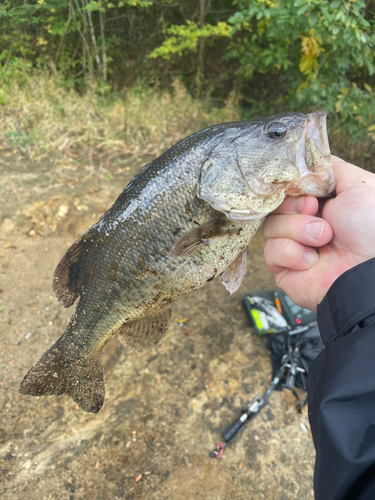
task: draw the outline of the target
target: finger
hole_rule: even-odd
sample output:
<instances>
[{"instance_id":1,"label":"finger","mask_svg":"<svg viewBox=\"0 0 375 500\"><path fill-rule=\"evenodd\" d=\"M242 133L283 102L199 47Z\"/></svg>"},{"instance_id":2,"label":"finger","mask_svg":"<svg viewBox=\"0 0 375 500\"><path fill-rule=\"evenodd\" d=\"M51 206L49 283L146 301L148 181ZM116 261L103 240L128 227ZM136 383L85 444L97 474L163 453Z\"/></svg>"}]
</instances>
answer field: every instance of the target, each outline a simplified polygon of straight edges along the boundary
<instances>
[{"instance_id":1,"label":"finger","mask_svg":"<svg viewBox=\"0 0 375 500\"><path fill-rule=\"evenodd\" d=\"M294 197L288 196L283 202L273 213L276 214L294 214L298 213L300 214L315 215L318 210L318 200L311 196L304 196Z\"/></svg>"},{"instance_id":2,"label":"finger","mask_svg":"<svg viewBox=\"0 0 375 500\"><path fill-rule=\"evenodd\" d=\"M264 254L267 266L274 275L279 273L286 269L296 271L304 271L310 268L317 263L319 257L317 252L311 248L301 244L293 240L286 238L271 238L266 243L264 250Z\"/></svg>"},{"instance_id":3,"label":"finger","mask_svg":"<svg viewBox=\"0 0 375 500\"><path fill-rule=\"evenodd\" d=\"M287 238L308 246L322 246L327 244L333 237L333 232L329 223L322 219L307 215L271 215L266 221L263 230L264 238L267 240L271 238Z\"/></svg>"},{"instance_id":4,"label":"finger","mask_svg":"<svg viewBox=\"0 0 375 500\"><path fill-rule=\"evenodd\" d=\"M316 285L315 266L314 267L305 271L296 271L288 269L285 269L281 272L275 275L275 279L277 286L283 290L290 298L294 303L312 311L316 312L317 305L323 298L325 294L316 289Z\"/></svg>"}]
</instances>

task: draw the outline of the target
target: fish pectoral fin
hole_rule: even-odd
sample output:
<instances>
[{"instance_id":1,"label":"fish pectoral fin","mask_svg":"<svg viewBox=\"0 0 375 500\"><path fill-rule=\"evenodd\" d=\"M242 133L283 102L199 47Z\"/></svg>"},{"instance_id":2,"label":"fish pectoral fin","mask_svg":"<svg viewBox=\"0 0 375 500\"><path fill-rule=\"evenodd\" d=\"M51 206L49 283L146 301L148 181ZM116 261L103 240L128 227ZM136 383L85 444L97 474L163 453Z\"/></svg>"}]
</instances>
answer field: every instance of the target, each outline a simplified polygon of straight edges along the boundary
<instances>
[{"instance_id":1,"label":"fish pectoral fin","mask_svg":"<svg viewBox=\"0 0 375 500\"><path fill-rule=\"evenodd\" d=\"M171 306L135 321L124 323L116 332L119 336L120 341L127 347L137 347L135 348L149 347L153 345L157 345L162 339L167 331L171 314Z\"/></svg>"},{"instance_id":2,"label":"fish pectoral fin","mask_svg":"<svg viewBox=\"0 0 375 500\"><path fill-rule=\"evenodd\" d=\"M238 290L246 273L246 263L247 249L243 250L236 258L225 270L220 276L220 280L230 294L232 294Z\"/></svg>"},{"instance_id":3,"label":"fish pectoral fin","mask_svg":"<svg viewBox=\"0 0 375 500\"><path fill-rule=\"evenodd\" d=\"M96 230L95 226L93 226L73 244L70 247L60 261L54 273L53 280L53 290L59 301L66 307L70 307L81 293L83 286L81 276L82 266L82 262L87 253L88 246L87 245L91 240Z\"/></svg>"},{"instance_id":4,"label":"fish pectoral fin","mask_svg":"<svg viewBox=\"0 0 375 500\"><path fill-rule=\"evenodd\" d=\"M189 255L202 249L204 246L209 245L212 239L222 236L229 230L227 228L228 224L226 218L220 214L219 216L214 218L183 235L176 243L168 255L171 257L184 256Z\"/></svg>"},{"instance_id":5,"label":"fish pectoral fin","mask_svg":"<svg viewBox=\"0 0 375 500\"><path fill-rule=\"evenodd\" d=\"M103 376L103 369L100 360L101 349L82 357L77 358L74 344L70 344L69 349L61 343L60 338L26 374L20 385L19 390L21 394L34 396L49 395L60 395L66 392L79 405L81 409L87 412L98 413L104 402L105 390Z\"/></svg>"}]
</instances>

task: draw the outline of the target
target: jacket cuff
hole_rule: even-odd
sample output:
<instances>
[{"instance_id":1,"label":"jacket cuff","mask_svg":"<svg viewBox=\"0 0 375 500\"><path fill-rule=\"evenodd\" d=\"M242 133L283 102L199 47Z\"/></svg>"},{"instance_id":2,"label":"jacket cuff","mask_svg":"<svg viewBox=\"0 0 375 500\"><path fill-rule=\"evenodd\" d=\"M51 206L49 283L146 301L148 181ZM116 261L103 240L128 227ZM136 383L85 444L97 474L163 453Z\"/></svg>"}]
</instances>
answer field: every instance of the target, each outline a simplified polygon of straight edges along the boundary
<instances>
[{"instance_id":1,"label":"jacket cuff","mask_svg":"<svg viewBox=\"0 0 375 500\"><path fill-rule=\"evenodd\" d=\"M322 338L325 345L342 337L349 333L359 324L371 316L375 314L375 257L343 273L331 286L323 300L318 306L317 311L318 323Z\"/></svg>"}]
</instances>

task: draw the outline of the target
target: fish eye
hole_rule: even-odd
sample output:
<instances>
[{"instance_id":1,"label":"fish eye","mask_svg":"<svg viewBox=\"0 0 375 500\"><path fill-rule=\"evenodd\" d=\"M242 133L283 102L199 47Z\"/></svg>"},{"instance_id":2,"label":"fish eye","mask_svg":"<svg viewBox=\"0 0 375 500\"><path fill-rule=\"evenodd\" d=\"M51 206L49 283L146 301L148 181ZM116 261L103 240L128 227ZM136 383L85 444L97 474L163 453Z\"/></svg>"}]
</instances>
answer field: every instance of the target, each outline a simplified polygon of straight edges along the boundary
<instances>
[{"instance_id":1,"label":"fish eye","mask_svg":"<svg viewBox=\"0 0 375 500\"><path fill-rule=\"evenodd\" d=\"M266 134L269 138L274 139L281 139L285 136L287 131L285 126L281 123L272 123L271 125L267 127L267 132Z\"/></svg>"}]
</instances>

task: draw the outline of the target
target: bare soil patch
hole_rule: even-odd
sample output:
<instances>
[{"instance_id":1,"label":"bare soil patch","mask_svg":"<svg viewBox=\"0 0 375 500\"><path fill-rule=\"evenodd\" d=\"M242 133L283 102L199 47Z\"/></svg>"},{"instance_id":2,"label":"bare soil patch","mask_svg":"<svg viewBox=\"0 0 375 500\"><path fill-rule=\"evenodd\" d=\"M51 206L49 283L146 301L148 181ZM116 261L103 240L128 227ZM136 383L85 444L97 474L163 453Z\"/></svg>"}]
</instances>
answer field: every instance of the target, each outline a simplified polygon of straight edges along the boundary
<instances>
[{"instance_id":1,"label":"bare soil patch","mask_svg":"<svg viewBox=\"0 0 375 500\"><path fill-rule=\"evenodd\" d=\"M286 391L273 394L267 407L224 454L220 462L207 456L220 440L221 434L248 401L263 393L271 379L271 363L264 339L254 336L241 302L244 291L275 286L263 260L263 238L258 234L249 248L248 271L240 290L231 297L217 280L175 305L170 330L160 346L143 352L125 350L115 337L108 342L103 359L106 383L106 401L99 415L85 414L66 395L34 398L18 394L19 382L30 367L62 333L73 311L64 309L52 294L51 283L54 268L69 245L109 207L141 165L151 158L102 157L98 155L46 158L35 164L5 149L0 158L0 309L0 348L0 494L3 499L110 500L177 500L191 499L218 500L262 499L273 500L312 500L314 450L310 433L303 430L300 423L309 428L306 407L301 415L295 412L295 398ZM192 335L178 326L178 319L187 318L185 325Z\"/></svg>"}]
</instances>

